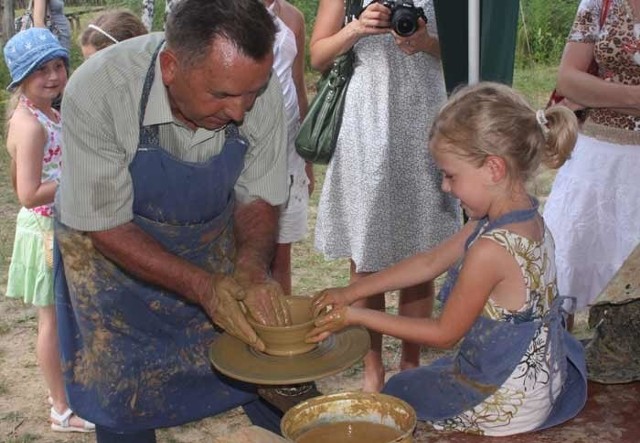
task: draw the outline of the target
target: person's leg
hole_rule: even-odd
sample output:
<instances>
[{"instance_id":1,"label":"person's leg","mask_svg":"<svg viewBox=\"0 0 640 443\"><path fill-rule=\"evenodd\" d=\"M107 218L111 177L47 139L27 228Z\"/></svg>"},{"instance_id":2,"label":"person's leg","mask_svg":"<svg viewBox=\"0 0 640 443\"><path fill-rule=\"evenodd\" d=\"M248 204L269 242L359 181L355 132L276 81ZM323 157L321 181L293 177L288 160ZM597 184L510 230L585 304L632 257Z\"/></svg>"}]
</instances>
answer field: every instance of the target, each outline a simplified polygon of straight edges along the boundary
<instances>
[{"instance_id":1,"label":"person's leg","mask_svg":"<svg viewBox=\"0 0 640 443\"><path fill-rule=\"evenodd\" d=\"M291 243L276 243L275 252L273 260L271 264L271 270L273 278L280 284L285 295L291 295L292 286L291 279Z\"/></svg>"},{"instance_id":2,"label":"person's leg","mask_svg":"<svg viewBox=\"0 0 640 443\"><path fill-rule=\"evenodd\" d=\"M61 366L56 325L56 321L55 306L38 307L38 330L36 347L36 351L38 363L49 392L53 409L60 415L64 414L68 408ZM85 424L84 420L74 414L69 419L69 426L77 428L84 428Z\"/></svg>"},{"instance_id":3,"label":"person's leg","mask_svg":"<svg viewBox=\"0 0 640 443\"><path fill-rule=\"evenodd\" d=\"M281 435L280 426L280 422L284 413L260 397L257 399L244 405L243 408L246 414L254 425L259 426L279 435Z\"/></svg>"},{"instance_id":4,"label":"person's leg","mask_svg":"<svg viewBox=\"0 0 640 443\"><path fill-rule=\"evenodd\" d=\"M433 307L434 295L435 291L433 281L400 290L400 295L398 313L401 316L419 318L427 318L431 316ZM402 343L402 354L400 364L400 369L402 370L414 368L419 366L421 345L404 341Z\"/></svg>"},{"instance_id":5,"label":"person's leg","mask_svg":"<svg viewBox=\"0 0 640 443\"><path fill-rule=\"evenodd\" d=\"M382 359L382 334L373 331L369 331L371 342L371 347L364 358L364 367L363 392L379 392L382 388L384 384L385 371ZM385 311L385 303L384 292L355 302L353 306ZM351 259L350 282L352 283L370 273L357 273L355 264Z\"/></svg>"},{"instance_id":6,"label":"person's leg","mask_svg":"<svg viewBox=\"0 0 640 443\"><path fill-rule=\"evenodd\" d=\"M97 443L156 443L155 429L129 433L117 433L111 430L98 425L96 427L96 439Z\"/></svg>"}]
</instances>

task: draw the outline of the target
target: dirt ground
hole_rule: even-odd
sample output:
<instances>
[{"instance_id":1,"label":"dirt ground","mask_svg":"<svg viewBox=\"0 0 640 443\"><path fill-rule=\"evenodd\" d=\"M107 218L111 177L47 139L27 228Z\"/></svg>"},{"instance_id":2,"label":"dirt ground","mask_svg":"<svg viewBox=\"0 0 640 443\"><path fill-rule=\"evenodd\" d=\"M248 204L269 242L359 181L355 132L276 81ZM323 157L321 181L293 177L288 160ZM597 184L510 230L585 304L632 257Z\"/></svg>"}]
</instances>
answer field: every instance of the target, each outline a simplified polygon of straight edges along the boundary
<instances>
[{"instance_id":1,"label":"dirt ground","mask_svg":"<svg viewBox=\"0 0 640 443\"><path fill-rule=\"evenodd\" d=\"M95 442L93 434L65 434L50 431L46 387L38 369L35 353L35 340L37 328L36 309L25 307L21 302L1 297L0 305L0 442L12 443L43 442ZM241 409L237 408L219 416L199 421L183 426L161 430L158 434L158 441L162 443L187 443L211 442L220 436L227 435L241 427L251 424ZM331 393L359 389L361 377L361 364L357 364L342 373L317 381L318 389L324 393ZM390 374L395 372L399 362L398 341L390 338L385 341L384 350L385 364ZM424 351L423 359L425 363L430 360L437 354Z\"/></svg>"}]
</instances>

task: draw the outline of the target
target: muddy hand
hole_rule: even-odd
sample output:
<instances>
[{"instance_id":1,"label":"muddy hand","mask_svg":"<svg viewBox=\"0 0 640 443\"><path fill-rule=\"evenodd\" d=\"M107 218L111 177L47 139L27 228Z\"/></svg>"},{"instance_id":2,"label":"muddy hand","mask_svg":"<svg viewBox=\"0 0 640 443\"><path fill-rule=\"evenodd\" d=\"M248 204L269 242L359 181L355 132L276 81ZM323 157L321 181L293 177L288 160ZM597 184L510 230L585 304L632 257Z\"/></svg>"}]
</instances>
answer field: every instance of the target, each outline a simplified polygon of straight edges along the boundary
<instances>
[{"instance_id":1,"label":"muddy hand","mask_svg":"<svg viewBox=\"0 0 640 443\"><path fill-rule=\"evenodd\" d=\"M312 304L313 318L317 317L326 311L333 309L338 309L350 304L344 288L329 288L317 293L313 298Z\"/></svg>"},{"instance_id":2,"label":"muddy hand","mask_svg":"<svg viewBox=\"0 0 640 443\"><path fill-rule=\"evenodd\" d=\"M342 307L333 309L328 313L316 318L314 322L315 328L306 335L305 341L309 343L314 343L319 342L325 339L335 332L339 331L347 326L348 326L348 306L344 306Z\"/></svg>"},{"instance_id":3,"label":"muddy hand","mask_svg":"<svg viewBox=\"0 0 640 443\"><path fill-rule=\"evenodd\" d=\"M289 308L281 287L275 280L268 279L259 283L254 283L244 287L243 296L239 298L254 321L263 325L276 326L280 326L291 325L291 318Z\"/></svg>"},{"instance_id":4,"label":"muddy hand","mask_svg":"<svg viewBox=\"0 0 640 443\"><path fill-rule=\"evenodd\" d=\"M203 306L216 325L224 329L225 331L258 350L264 351L265 347L264 343L259 339L251 326L247 321L239 300L245 296L243 288L231 277L221 274L216 274L213 276L212 289L213 293Z\"/></svg>"}]
</instances>

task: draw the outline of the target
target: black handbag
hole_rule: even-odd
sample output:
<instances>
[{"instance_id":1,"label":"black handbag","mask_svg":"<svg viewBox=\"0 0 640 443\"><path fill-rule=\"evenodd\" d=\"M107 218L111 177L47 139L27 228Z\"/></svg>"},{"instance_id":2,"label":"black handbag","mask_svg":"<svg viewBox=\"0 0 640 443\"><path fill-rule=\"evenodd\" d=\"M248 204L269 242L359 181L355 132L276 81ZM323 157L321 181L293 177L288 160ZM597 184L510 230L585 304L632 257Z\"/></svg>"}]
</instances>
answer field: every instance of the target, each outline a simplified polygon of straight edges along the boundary
<instances>
[{"instance_id":1,"label":"black handbag","mask_svg":"<svg viewBox=\"0 0 640 443\"><path fill-rule=\"evenodd\" d=\"M317 93L310 105L306 116L301 124L295 143L297 153L305 160L319 164L325 164L329 162L335 149L337 138L340 130L346 92L353 71L354 57L353 49L350 50L336 58L331 69L323 74L317 84ZM347 0L345 14L347 23L357 14L353 13L351 0ZM358 3L358 11L362 3Z\"/></svg>"}]
</instances>

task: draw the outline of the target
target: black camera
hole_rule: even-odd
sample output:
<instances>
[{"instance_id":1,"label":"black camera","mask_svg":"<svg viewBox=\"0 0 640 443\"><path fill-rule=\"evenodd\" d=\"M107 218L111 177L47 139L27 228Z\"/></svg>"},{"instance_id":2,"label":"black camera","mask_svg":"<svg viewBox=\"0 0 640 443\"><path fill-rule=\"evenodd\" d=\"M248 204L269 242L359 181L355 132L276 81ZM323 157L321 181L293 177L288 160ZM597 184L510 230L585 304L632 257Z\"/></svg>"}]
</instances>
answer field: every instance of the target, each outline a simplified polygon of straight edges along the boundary
<instances>
[{"instance_id":1,"label":"black camera","mask_svg":"<svg viewBox=\"0 0 640 443\"><path fill-rule=\"evenodd\" d=\"M418 19L422 17L425 22L427 21L423 8L417 7L414 6L413 0L380 0L380 3L391 10L391 28L399 35L405 37L409 36L416 32L418 28Z\"/></svg>"}]
</instances>

